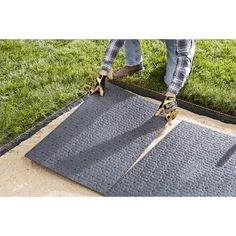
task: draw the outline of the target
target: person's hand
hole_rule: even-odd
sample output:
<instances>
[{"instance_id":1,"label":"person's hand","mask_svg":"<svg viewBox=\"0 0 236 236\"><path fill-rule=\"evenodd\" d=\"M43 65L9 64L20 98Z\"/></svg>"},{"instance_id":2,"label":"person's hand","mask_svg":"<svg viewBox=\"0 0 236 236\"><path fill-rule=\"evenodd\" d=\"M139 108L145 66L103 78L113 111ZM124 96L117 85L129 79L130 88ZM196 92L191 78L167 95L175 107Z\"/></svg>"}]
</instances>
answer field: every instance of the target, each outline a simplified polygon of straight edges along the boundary
<instances>
[{"instance_id":1,"label":"person's hand","mask_svg":"<svg viewBox=\"0 0 236 236\"><path fill-rule=\"evenodd\" d=\"M105 90L105 85L106 77L107 77L106 75L102 75L100 74L96 79L90 90L90 93L91 95L96 93L98 92L100 96L104 96Z\"/></svg>"},{"instance_id":2,"label":"person's hand","mask_svg":"<svg viewBox=\"0 0 236 236\"><path fill-rule=\"evenodd\" d=\"M100 71L98 76L95 81L90 90L90 93L91 95L96 93L98 92L100 96L104 96L105 90L105 85L106 79L110 80L111 82L113 78L113 72L111 68L109 72L102 70Z\"/></svg>"},{"instance_id":3,"label":"person's hand","mask_svg":"<svg viewBox=\"0 0 236 236\"><path fill-rule=\"evenodd\" d=\"M167 96L170 94L166 94L163 101L159 107L159 108L155 114L155 116L159 116L162 112L164 114L167 121L170 126L171 124L173 119L175 119L178 113L177 108L177 106L176 97L172 95L173 96Z\"/></svg>"}]
</instances>

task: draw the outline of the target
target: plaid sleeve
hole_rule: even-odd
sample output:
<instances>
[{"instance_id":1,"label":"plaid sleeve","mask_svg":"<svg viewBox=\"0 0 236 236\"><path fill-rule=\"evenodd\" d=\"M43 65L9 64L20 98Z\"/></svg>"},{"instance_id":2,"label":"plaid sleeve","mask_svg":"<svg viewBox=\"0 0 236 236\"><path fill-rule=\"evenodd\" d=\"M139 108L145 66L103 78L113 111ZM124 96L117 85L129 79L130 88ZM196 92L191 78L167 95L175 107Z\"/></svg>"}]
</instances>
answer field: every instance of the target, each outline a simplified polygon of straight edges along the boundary
<instances>
[{"instance_id":1,"label":"plaid sleeve","mask_svg":"<svg viewBox=\"0 0 236 236\"><path fill-rule=\"evenodd\" d=\"M109 71L110 70L115 59L119 52L125 41L126 40L120 40L114 39L112 40L111 40L105 52L105 54L103 58L102 63L101 69L107 71Z\"/></svg>"},{"instance_id":2,"label":"plaid sleeve","mask_svg":"<svg viewBox=\"0 0 236 236\"><path fill-rule=\"evenodd\" d=\"M176 50L177 56L177 63L176 68L174 73L172 82L171 83L168 88L168 92L169 92L173 93L177 95L182 87L183 87L186 81L191 70L192 62L192 56L193 58L192 51L192 47L194 47L194 40L177 40L177 52Z\"/></svg>"}]
</instances>

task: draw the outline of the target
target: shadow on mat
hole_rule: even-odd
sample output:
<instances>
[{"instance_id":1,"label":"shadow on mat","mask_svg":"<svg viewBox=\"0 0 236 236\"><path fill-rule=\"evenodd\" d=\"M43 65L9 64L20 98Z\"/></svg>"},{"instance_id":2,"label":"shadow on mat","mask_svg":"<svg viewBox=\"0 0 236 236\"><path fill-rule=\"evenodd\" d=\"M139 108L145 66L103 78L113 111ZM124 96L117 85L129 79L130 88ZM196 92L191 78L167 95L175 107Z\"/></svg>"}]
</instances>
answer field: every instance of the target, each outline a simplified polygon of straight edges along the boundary
<instances>
[{"instance_id":1,"label":"shadow on mat","mask_svg":"<svg viewBox=\"0 0 236 236\"><path fill-rule=\"evenodd\" d=\"M236 150L236 144L234 144L225 154L218 162L216 165L216 167L222 167L230 158L234 153Z\"/></svg>"},{"instance_id":2,"label":"shadow on mat","mask_svg":"<svg viewBox=\"0 0 236 236\"><path fill-rule=\"evenodd\" d=\"M34 152L38 152L38 156L41 160L41 154L40 156L41 148L45 150L49 156L53 155L55 148L58 150L65 146L63 144L70 142L74 138L76 138L77 134L82 132L89 126L90 126L93 120L97 119L104 114L107 110L110 110L119 103L128 101L137 95L131 93L125 92L120 88L113 85L109 85L106 93L104 97L102 97L97 94L92 95L88 95L84 103L77 109L64 121L60 124L48 135L38 144L31 149L25 156L34 156L34 160L37 158ZM46 147L47 145L48 149Z\"/></svg>"},{"instance_id":3,"label":"shadow on mat","mask_svg":"<svg viewBox=\"0 0 236 236\"><path fill-rule=\"evenodd\" d=\"M136 96L135 95L131 93L125 92L120 88L116 86L108 84L106 89L107 89L106 93L105 93L104 97L102 97L97 94L91 95L87 95L87 96L83 104L74 112L52 132L56 133L55 132L55 131L59 132L59 127L63 127L67 129L70 129L70 122L77 119L79 124L81 122L80 118L87 117L95 117L97 118L103 114L103 113L117 104L127 100L131 99ZM82 119L83 121L83 126L80 126L80 133L86 126L86 125L91 123L91 119ZM71 126L72 131L74 128L74 126ZM80 119L78 119L79 116ZM65 135L64 133L63 136Z\"/></svg>"},{"instance_id":4,"label":"shadow on mat","mask_svg":"<svg viewBox=\"0 0 236 236\"><path fill-rule=\"evenodd\" d=\"M137 128L120 135L119 135L112 139L106 141L86 150L68 158L68 159L59 161L51 167L54 169L58 169L65 168L70 171L70 175L77 175L85 169L91 167L95 164L108 158L118 152L127 147L137 139L148 134L158 130L164 126L165 123L164 118L153 117L147 121ZM119 156L114 157L119 159ZM136 148L139 149L139 147ZM104 168L104 163L103 166Z\"/></svg>"}]
</instances>

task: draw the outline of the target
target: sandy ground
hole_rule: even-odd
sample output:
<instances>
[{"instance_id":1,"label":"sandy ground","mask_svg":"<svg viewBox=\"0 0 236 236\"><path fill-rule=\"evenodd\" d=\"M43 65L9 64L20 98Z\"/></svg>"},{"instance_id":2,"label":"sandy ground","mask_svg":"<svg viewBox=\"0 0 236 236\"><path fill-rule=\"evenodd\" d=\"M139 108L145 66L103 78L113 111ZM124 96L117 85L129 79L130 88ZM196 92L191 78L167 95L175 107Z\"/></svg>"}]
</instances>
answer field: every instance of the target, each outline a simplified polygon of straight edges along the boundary
<instances>
[{"instance_id":1,"label":"sandy ground","mask_svg":"<svg viewBox=\"0 0 236 236\"><path fill-rule=\"evenodd\" d=\"M0 196L101 196L101 195L84 187L49 170L44 168L24 157L26 153L46 136L70 115L78 106L70 111L59 117L43 128L30 138L0 157ZM191 112L179 108L180 113L176 119L173 122L172 126L167 125L157 136L138 159L139 162L151 148L155 145L172 129L182 120L188 121L221 132L231 135L236 137L236 125L222 123L222 122L206 117L197 115ZM160 103L155 100L147 98L143 98L149 101L156 103Z\"/></svg>"}]
</instances>

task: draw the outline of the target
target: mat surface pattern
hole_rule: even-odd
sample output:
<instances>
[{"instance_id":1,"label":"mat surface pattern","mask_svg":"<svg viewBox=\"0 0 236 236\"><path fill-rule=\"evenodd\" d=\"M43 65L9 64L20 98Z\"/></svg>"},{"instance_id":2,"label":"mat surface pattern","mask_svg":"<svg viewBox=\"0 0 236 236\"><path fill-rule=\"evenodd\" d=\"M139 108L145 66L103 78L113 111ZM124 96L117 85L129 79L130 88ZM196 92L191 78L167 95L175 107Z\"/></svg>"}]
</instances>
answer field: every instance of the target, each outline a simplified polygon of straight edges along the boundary
<instances>
[{"instance_id":1,"label":"mat surface pattern","mask_svg":"<svg viewBox=\"0 0 236 236\"><path fill-rule=\"evenodd\" d=\"M158 106L143 100L136 95L130 93L114 85L108 84L105 96L101 97L97 95L89 96L85 102L68 118L50 134L30 151L25 155L30 159L45 167L103 194L116 183L119 178L140 155L154 138L158 132L165 124L164 118L156 118L152 116L158 108Z\"/></svg>"},{"instance_id":2,"label":"mat surface pattern","mask_svg":"<svg viewBox=\"0 0 236 236\"><path fill-rule=\"evenodd\" d=\"M202 127L183 121L175 128L163 139L135 166L108 191L105 195L112 196L236 196L236 138Z\"/></svg>"}]
</instances>

